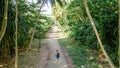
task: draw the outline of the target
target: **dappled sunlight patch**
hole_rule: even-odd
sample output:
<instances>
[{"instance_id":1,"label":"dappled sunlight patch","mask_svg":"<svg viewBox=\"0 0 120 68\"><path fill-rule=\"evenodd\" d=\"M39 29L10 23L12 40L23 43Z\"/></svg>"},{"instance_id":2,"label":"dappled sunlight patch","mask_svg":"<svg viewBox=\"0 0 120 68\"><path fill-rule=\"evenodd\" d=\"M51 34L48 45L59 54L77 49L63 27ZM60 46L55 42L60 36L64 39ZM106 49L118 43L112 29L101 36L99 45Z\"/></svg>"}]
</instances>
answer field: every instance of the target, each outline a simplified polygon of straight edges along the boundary
<instances>
[{"instance_id":1,"label":"dappled sunlight patch","mask_svg":"<svg viewBox=\"0 0 120 68\"><path fill-rule=\"evenodd\" d=\"M70 54L65 54L67 56Z\"/></svg>"},{"instance_id":2,"label":"dappled sunlight patch","mask_svg":"<svg viewBox=\"0 0 120 68\"><path fill-rule=\"evenodd\" d=\"M92 63L91 65L96 65L96 63Z\"/></svg>"},{"instance_id":3,"label":"dappled sunlight patch","mask_svg":"<svg viewBox=\"0 0 120 68\"><path fill-rule=\"evenodd\" d=\"M91 50L87 49L85 50L88 52Z\"/></svg>"},{"instance_id":4,"label":"dappled sunlight patch","mask_svg":"<svg viewBox=\"0 0 120 68\"><path fill-rule=\"evenodd\" d=\"M72 47L70 46L66 46L67 49L68 47L68 49Z\"/></svg>"},{"instance_id":5,"label":"dappled sunlight patch","mask_svg":"<svg viewBox=\"0 0 120 68\"><path fill-rule=\"evenodd\" d=\"M48 38L60 39L65 38L65 36L61 30L60 30L58 26L53 25L52 30L48 32L49 33L45 36Z\"/></svg>"},{"instance_id":6,"label":"dappled sunlight patch","mask_svg":"<svg viewBox=\"0 0 120 68\"><path fill-rule=\"evenodd\" d=\"M66 65L64 65L64 68L69 67Z\"/></svg>"},{"instance_id":7,"label":"dappled sunlight patch","mask_svg":"<svg viewBox=\"0 0 120 68\"><path fill-rule=\"evenodd\" d=\"M56 60L52 62L55 64L60 64L62 62L60 61L56 61Z\"/></svg>"},{"instance_id":8,"label":"dappled sunlight patch","mask_svg":"<svg viewBox=\"0 0 120 68\"><path fill-rule=\"evenodd\" d=\"M93 60L94 58L95 57L91 56L90 55L89 60Z\"/></svg>"},{"instance_id":9,"label":"dappled sunlight patch","mask_svg":"<svg viewBox=\"0 0 120 68\"><path fill-rule=\"evenodd\" d=\"M42 21L40 22L44 23L48 21L45 19L41 19L38 21Z\"/></svg>"},{"instance_id":10,"label":"dappled sunlight patch","mask_svg":"<svg viewBox=\"0 0 120 68\"><path fill-rule=\"evenodd\" d=\"M59 31L57 26L54 26L53 29L53 31L50 31L47 35L46 37L49 38L58 39L65 38L64 34L60 31Z\"/></svg>"},{"instance_id":11,"label":"dappled sunlight patch","mask_svg":"<svg viewBox=\"0 0 120 68\"><path fill-rule=\"evenodd\" d=\"M35 49L31 49L35 51L39 49L37 48L33 48Z\"/></svg>"},{"instance_id":12,"label":"dappled sunlight patch","mask_svg":"<svg viewBox=\"0 0 120 68\"><path fill-rule=\"evenodd\" d=\"M4 67L2 66L4 65L0 65L0 68Z\"/></svg>"},{"instance_id":13,"label":"dappled sunlight patch","mask_svg":"<svg viewBox=\"0 0 120 68\"><path fill-rule=\"evenodd\" d=\"M85 68L85 66L83 65L81 65L81 68Z\"/></svg>"},{"instance_id":14,"label":"dappled sunlight patch","mask_svg":"<svg viewBox=\"0 0 120 68\"><path fill-rule=\"evenodd\" d=\"M56 63L56 61L53 61L53 63Z\"/></svg>"},{"instance_id":15,"label":"dappled sunlight patch","mask_svg":"<svg viewBox=\"0 0 120 68\"><path fill-rule=\"evenodd\" d=\"M99 64L99 68L105 68L100 64Z\"/></svg>"}]
</instances>

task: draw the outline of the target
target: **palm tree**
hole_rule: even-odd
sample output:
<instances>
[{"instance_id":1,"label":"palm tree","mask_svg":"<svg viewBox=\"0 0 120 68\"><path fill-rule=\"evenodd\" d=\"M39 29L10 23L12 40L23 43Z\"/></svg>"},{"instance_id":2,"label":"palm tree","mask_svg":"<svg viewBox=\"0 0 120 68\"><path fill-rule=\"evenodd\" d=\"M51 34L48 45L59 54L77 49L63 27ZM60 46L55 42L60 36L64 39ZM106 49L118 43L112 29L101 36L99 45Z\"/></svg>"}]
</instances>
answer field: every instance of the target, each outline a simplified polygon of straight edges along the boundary
<instances>
[{"instance_id":1,"label":"palm tree","mask_svg":"<svg viewBox=\"0 0 120 68\"><path fill-rule=\"evenodd\" d=\"M110 64L111 68L115 68L115 65L114 65L109 57L106 52L104 48L100 38L98 32L98 30L97 30L93 20L91 15L87 4L87 0L84 0L84 4L85 6L86 12L91 22L91 24L95 32L97 39L102 51L107 59L109 64Z\"/></svg>"},{"instance_id":2,"label":"palm tree","mask_svg":"<svg viewBox=\"0 0 120 68\"><path fill-rule=\"evenodd\" d=\"M2 25L0 33L0 41L1 41L5 33L7 25L7 19L8 7L8 0L5 0L4 13L3 22L2 20Z\"/></svg>"},{"instance_id":3,"label":"palm tree","mask_svg":"<svg viewBox=\"0 0 120 68\"><path fill-rule=\"evenodd\" d=\"M66 37L65 31L62 27L60 23L58 22L60 21L57 21L60 16L61 18L62 12L61 6L62 7L65 2L66 5L66 1L65 0L61 1L63 0L52 0L52 3L54 7L54 13L55 11L54 16L55 23L56 21L58 25Z\"/></svg>"}]
</instances>

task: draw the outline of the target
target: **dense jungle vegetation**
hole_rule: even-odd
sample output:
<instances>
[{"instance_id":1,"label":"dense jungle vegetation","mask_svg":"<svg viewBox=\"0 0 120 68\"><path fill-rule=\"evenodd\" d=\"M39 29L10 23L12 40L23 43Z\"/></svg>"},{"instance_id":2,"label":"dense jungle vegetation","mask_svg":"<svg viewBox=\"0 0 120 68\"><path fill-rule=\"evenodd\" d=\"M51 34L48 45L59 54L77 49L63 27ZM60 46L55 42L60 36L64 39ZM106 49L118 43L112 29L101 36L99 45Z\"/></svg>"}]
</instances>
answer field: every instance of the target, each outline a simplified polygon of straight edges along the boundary
<instances>
[{"instance_id":1,"label":"dense jungle vegetation","mask_svg":"<svg viewBox=\"0 0 120 68\"><path fill-rule=\"evenodd\" d=\"M32 3L30 3L26 0L19 0L18 3L18 22L17 26L18 25L17 39L18 45L17 43L18 47L18 53L22 51L28 50L28 47L31 45L32 39L37 38L37 39L41 39L45 37L45 34L53 23L52 19L50 17L42 16L44 15L40 14L40 10L36 9L40 7L39 5L38 7L39 3L38 4ZM3 34L3 37L0 36L1 40L0 41L0 64L5 63L9 63L10 59L14 57L15 55L15 39L16 35L15 37L16 32L15 34L16 29L14 28L16 28L15 23L16 14L16 10L15 6L16 2L12 0L0 0L0 29L1 30L0 35L2 35ZM5 5L8 3L8 6ZM5 16L6 18L5 20L4 18ZM4 15L7 14L7 16ZM7 10L6 8L7 6ZM6 23L5 21L6 20ZM3 33L4 32L4 35Z\"/></svg>"},{"instance_id":2,"label":"dense jungle vegetation","mask_svg":"<svg viewBox=\"0 0 120 68\"><path fill-rule=\"evenodd\" d=\"M97 51L99 55L107 58L108 63L112 66L119 67L120 65L120 47L119 41L120 43L119 33L120 35L119 28L120 30L119 21L119 13L120 5L119 0L52 0L53 14L55 17L55 18L62 27L63 30L66 36L73 41L78 44L79 48L81 46L87 46ZM11 58L15 57L22 51L28 51L30 48L31 43L34 38L36 38L40 40L44 38L46 33L53 23L53 20L49 17L43 16L45 15L40 14L40 10L42 9L37 9L41 7L41 1L39 0L38 1L37 3L31 3L26 0L0 0L0 64L6 63L10 62L7 60L11 60ZM90 19L89 12L87 12L87 7L88 7L91 16L93 20L93 21ZM98 32L98 35L95 31L93 26L91 25L95 25ZM99 41L98 43L99 39L102 43L102 45ZM91 24L92 21L95 24ZM108 55L110 58L107 57ZM101 44L102 46L102 47L100 46ZM104 47L104 49L101 48ZM100 37L95 37L98 36ZM87 1L87 5L86 4ZM18 53L17 51L18 49ZM107 52L107 56L106 54Z\"/></svg>"},{"instance_id":3,"label":"dense jungle vegetation","mask_svg":"<svg viewBox=\"0 0 120 68\"><path fill-rule=\"evenodd\" d=\"M54 4L55 6L53 7L56 18L59 22L63 28L63 30L69 38L75 41L79 46L87 46L93 49L93 50L97 50L99 51L99 55L101 55L104 53L101 53L102 49L100 47L96 36L92 26L90 22L91 22L86 12L86 8L84 2L85 0L69 0L67 1L62 3L58 3ZM103 46L105 49L105 50L114 64L116 65L114 66L118 66L119 62L119 54L118 50L119 46L118 41L119 40L118 35L118 19L119 21L118 12L118 0L103 0L105 1L97 0L88 0L87 2L89 10L99 34L99 36L103 44Z\"/></svg>"}]
</instances>

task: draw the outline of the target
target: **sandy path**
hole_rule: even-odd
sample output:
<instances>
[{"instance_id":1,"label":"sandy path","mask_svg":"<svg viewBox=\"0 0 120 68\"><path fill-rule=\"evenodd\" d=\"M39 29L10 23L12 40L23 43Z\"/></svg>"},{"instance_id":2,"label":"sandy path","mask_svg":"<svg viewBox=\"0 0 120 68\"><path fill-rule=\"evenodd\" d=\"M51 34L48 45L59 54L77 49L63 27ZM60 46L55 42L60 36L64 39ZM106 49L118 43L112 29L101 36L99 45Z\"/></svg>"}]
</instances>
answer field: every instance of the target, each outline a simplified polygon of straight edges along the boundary
<instances>
[{"instance_id":1,"label":"sandy path","mask_svg":"<svg viewBox=\"0 0 120 68\"><path fill-rule=\"evenodd\" d=\"M57 40L57 38L61 38L62 33L61 35L60 32L57 26L53 26L51 32L49 32L48 37L49 38L45 41L48 43L49 57L49 60L47 66L47 68L68 68L67 65L67 64L64 57L62 52L61 49L61 48ZM55 63L55 53L56 49L58 49L60 53L60 63L59 64ZM63 36L62 35L62 37L63 37Z\"/></svg>"}]
</instances>

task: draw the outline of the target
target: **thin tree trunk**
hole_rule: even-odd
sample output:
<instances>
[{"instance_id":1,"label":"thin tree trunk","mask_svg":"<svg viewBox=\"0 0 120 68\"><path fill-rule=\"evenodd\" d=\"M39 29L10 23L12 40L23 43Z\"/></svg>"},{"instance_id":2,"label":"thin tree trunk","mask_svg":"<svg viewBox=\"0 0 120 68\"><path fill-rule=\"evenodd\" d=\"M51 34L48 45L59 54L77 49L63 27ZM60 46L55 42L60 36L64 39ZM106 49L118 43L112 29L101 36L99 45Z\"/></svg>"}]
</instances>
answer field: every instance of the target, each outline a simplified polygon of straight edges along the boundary
<instances>
[{"instance_id":1,"label":"thin tree trunk","mask_svg":"<svg viewBox=\"0 0 120 68\"><path fill-rule=\"evenodd\" d=\"M31 37L30 42L28 46L28 48L26 52L26 53L31 49L31 45L34 37L35 32L35 28L33 28L32 36Z\"/></svg>"},{"instance_id":2,"label":"thin tree trunk","mask_svg":"<svg viewBox=\"0 0 120 68\"><path fill-rule=\"evenodd\" d=\"M39 13L37 19L35 23L36 23L34 29L33 27L33 32L31 37L30 42L28 46L28 48L26 52L26 53L30 50L32 41L33 41L34 36L36 29L37 23L40 16L39 17L40 13ZM41 13L41 9L45 1L46 0L43 0L42 4L41 4L39 12L40 10Z\"/></svg>"},{"instance_id":3,"label":"thin tree trunk","mask_svg":"<svg viewBox=\"0 0 120 68\"><path fill-rule=\"evenodd\" d=\"M118 53L119 59L118 57L119 63L119 68L120 68L120 0L118 0L118 4L119 16L119 21L118 26L119 32L118 30L119 36L119 44Z\"/></svg>"},{"instance_id":4,"label":"thin tree trunk","mask_svg":"<svg viewBox=\"0 0 120 68\"><path fill-rule=\"evenodd\" d=\"M104 54L107 60L111 67L112 68L116 68L114 64L113 64L111 60L107 54L104 48L100 38L97 30L91 15L88 7L87 2L88 1L84 0L84 4L85 6L86 12L91 22L91 24L95 32L97 39L102 51Z\"/></svg>"},{"instance_id":5,"label":"thin tree trunk","mask_svg":"<svg viewBox=\"0 0 120 68\"><path fill-rule=\"evenodd\" d=\"M7 23L7 19L8 7L8 0L5 0L4 13L3 22L2 20L2 25L0 33L0 41L1 41L6 31Z\"/></svg>"},{"instance_id":6,"label":"thin tree trunk","mask_svg":"<svg viewBox=\"0 0 120 68\"><path fill-rule=\"evenodd\" d=\"M15 68L18 68L18 47L17 40L18 28L18 0L16 0L16 7L15 5L16 13L15 24L16 28L15 35Z\"/></svg>"}]
</instances>

